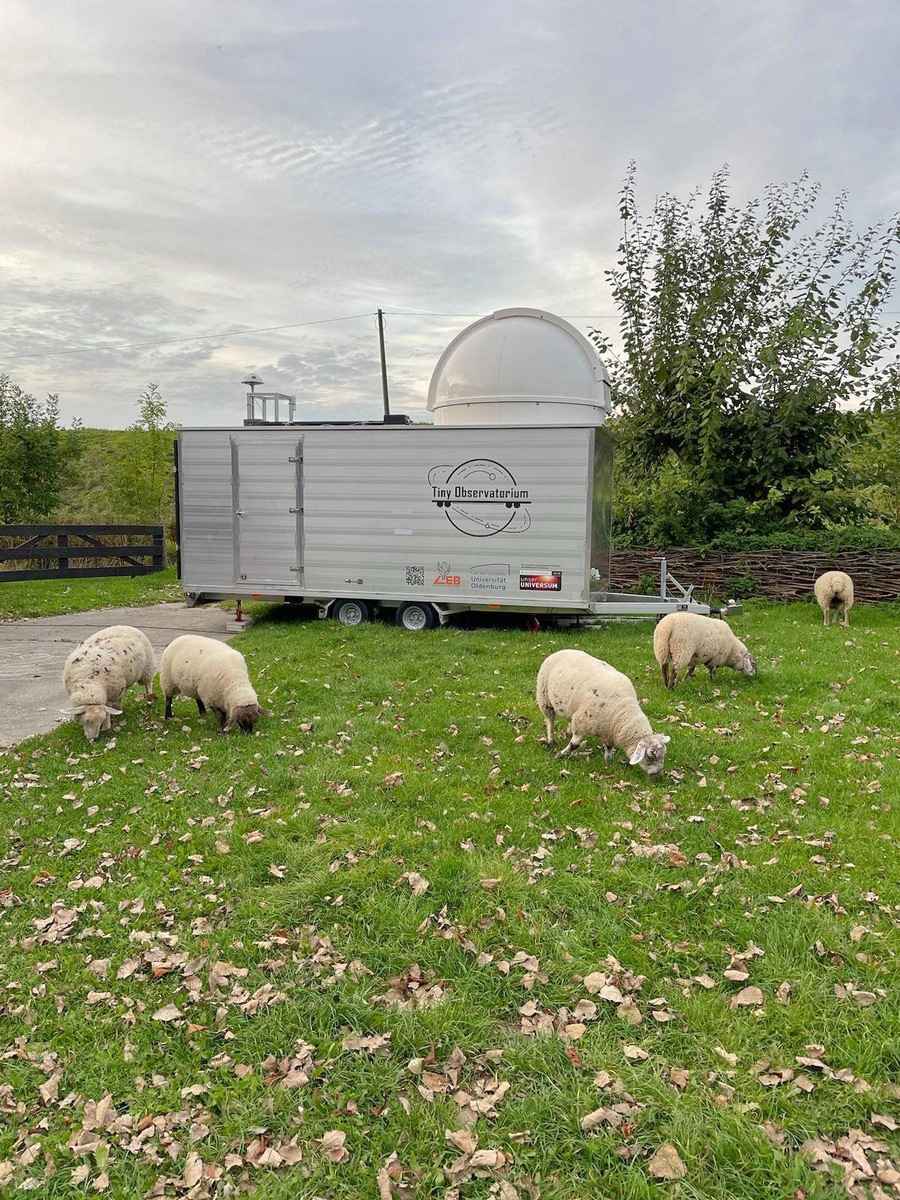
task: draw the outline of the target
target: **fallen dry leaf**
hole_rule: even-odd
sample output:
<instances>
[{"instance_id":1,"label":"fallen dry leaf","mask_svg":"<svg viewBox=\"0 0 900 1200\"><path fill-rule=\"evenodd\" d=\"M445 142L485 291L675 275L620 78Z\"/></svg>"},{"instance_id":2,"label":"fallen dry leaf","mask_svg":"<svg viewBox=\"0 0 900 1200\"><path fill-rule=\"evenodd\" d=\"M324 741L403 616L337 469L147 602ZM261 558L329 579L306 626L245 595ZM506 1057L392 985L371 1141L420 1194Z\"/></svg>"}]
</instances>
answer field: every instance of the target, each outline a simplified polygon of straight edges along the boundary
<instances>
[{"instance_id":1,"label":"fallen dry leaf","mask_svg":"<svg viewBox=\"0 0 900 1200\"><path fill-rule=\"evenodd\" d=\"M373 1053L388 1047L392 1034L390 1030L384 1035L378 1034L367 1036L352 1036L344 1039L341 1047L345 1050L357 1050L369 1053Z\"/></svg>"},{"instance_id":2,"label":"fallen dry leaf","mask_svg":"<svg viewBox=\"0 0 900 1200\"><path fill-rule=\"evenodd\" d=\"M154 1013L152 1019L158 1021L165 1022L175 1020L180 1018L184 1015L174 1004L170 1003Z\"/></svg>"},{"instance_id":3,"label":"fallen dry leaf","mask_svg":"<svg viewBox=\"0 0 900 1200\"><path fill-rule=\"evenodd\" d=\"M336 1164L342 1164L349 1161L350 1155L345 1146L346 1134L338 1130L326 1131L318 1141L320 1153L330 1161Z\"/></svg>"},{"instance_id":4,"label":"fallen dry leaf","mask_svg":"<svg viewBox=\"0 0 900 1200\"><path fill-rule=\"evenodd\" d=\"M630 996L625 998L616 1010L618 1017L630 1025L640 1024L643 1019L640 1009Z\"/></svg>"},{"instance_id":5,"label":"fallen dry leaf","mask_svg":"<svg viewBox=\"0 0 900 1200\"><path fill-rule=\"evenodd\" d=\"M668 1180L682 1179L686 1173L686 1168L672 1143L664 1143L648 1161L648 1171L653 1178Z\"/></svg>"},{"instance_id":6,"label":"fallen dry leaf","mask_svg":"<svg viewBox=\"0 0 900 1200\"><path fill-rule=\"evenodd\" d=\"M445 1131L445 1139L457 1149L467 1154L473 1154L477 1149L478 1144L476 1135L471 1131L467 1129L460 1130L449 1130Z\"/></svg>"},{"instance_id":7,"label":"fallen dry leaf","mask_svg":"<svg viewBox=\"0 0 900 1200\"><path fill-rule=\"evenodd\" d=\"M755 1005L758 1006L764 1004L764 997L762 992L757 986L750 986L744 988L738 993L732 997L729 1003L729 1008L734 1009L740 1007Z\"/></svg>"},{"instance_id":8,"label":"fallen dry leaf","mask_svg":"<svg viewBox=\"0 0 900 1200\"><path fill-rule=\"evenodd\" d=\"M395 887L405 882L409 884L414 895L422 895L430 886L429 881L419 874L409 870L399 877L395 882Z\"/></svg>"}]
</instances>

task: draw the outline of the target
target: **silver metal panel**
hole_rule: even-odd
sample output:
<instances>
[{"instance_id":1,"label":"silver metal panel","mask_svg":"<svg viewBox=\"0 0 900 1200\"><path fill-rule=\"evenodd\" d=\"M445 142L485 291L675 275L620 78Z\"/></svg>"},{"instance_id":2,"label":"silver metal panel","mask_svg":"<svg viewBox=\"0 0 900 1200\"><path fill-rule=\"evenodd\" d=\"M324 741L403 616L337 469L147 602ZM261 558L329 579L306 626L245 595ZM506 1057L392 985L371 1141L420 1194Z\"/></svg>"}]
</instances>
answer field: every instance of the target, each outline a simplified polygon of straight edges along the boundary
<instances>
[{"instance_id":1,"label":"silver metal panel","mask_svg":"<svg viewBox=\"0 0 900 1200\"><path fill-rule=\"evenodd\" d=\"M302 443L295 430L278 430L258 432L242 431L231 435L233 482L233 495L237 505L234 516L235 544L235 585L246 584L256 590L277 585L290 590L302 582L302 565L298 557L299 479L302 466Z\"/></svg>"},{"instance_id":2,"label":"silver metal panel","mask_svg":"<svg viewBox=\"0 0 900 1200\"><path fill-rule=\"evenodd\" d=\"M247 595L268 585L284 595L297 588L298 573L289 569L302 564L300 514L289 510L300 506L298 465L287 461L300 453L298 431L286 429L249 431L194 429L181 431L179 470L182 584L185 591L193 594L219 592ZM236 516L243 506L246 516ZM258 572L260 577L251 579L249 574Z\"/></svg>"},{"instance_id":3,"label":"silver metal panel","mask_svg":"<svg viewBox=\"0 0 900 1200\"><path fill-rule=\"evenodd\" d=\"M234 554L231 449L228 431L191 430L180 433L179 470L182 584L186 592L210 591L234 587Z\"/></svg>"},{"instance_id":4,"label":"silver metal panel","mask_svg":"<svg viewBox=\"0 0 900 1200\"><path fill-rule=\"evenodd\" d=\"M589 593L586 514L592 465L590 428L463 428L422 426L403 428L310 429L306 431L305 495L306 519L305 556L308 594L403 597L458 603L468 600L534 608L551 603L586 603Z\"/></svg>"},{"instance_id":5,"label":"silver metal panel","mask_svg":"<svg viewBox=\"0 0 900 1200\"><path fill-rule=\"evenodd\" d=\"M354 595L377 600L421 599L461 607L472 604L537 610L587 606L590 594L589 553L594 472L593 429L586 427L303 427L303 471L287 461L295 455L299 432L284 427L181 431L182 570L184 589L190 593L279 594L321 599ZM237 495L232 497L232 445L235 449Z\"/></svg>"},{"instance_id":6,"label":"silver metal panel","mask_svg":"<svg viewBox=\"0 0 900 1200\"><path fill-rule=\"evenodd\" d=\"M603 428L595 430L591 498L591 567L598 577L594 579L593 588L608 588L610 579L610 565L612 540L613 490L613 439L607 431Z\"/></svg>"}]
</instances>

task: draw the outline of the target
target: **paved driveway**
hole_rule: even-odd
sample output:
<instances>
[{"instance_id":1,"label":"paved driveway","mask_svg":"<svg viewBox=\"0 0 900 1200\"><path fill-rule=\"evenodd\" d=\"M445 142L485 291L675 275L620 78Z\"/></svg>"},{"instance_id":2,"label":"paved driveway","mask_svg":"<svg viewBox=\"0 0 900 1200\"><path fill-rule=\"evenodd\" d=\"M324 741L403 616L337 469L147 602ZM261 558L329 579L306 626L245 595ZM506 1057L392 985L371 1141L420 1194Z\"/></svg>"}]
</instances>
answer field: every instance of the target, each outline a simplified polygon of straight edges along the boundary
<instances>
[{"instance_id":1,"label":"paved driveway","mask_svg":"<svg viewBox=\"0 0 900 1200\"><path fill-rule=\"evenodd\" d=\"M200 633L225 640L232 635L225 633L226 613L218 606L190 608L181 603L169 603L148 607L107 609L42 618L34 618L0 623L0 747L14 745L31 736L50 731L66 718L58 711L69 703L62 682L62 670L70 650L95 631L116 624L134 625L145 632L158 654L176 637L183 633Z\"/></svg>"}]
</instances>

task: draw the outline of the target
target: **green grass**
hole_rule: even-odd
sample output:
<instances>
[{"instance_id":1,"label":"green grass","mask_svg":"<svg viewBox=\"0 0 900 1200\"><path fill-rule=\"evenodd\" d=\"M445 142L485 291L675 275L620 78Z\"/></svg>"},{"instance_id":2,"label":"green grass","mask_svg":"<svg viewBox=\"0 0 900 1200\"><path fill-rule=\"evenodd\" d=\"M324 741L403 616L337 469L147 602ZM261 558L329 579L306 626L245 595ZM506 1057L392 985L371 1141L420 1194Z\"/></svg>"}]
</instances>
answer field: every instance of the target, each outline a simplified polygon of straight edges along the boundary
<instances>
[{"instance_id":1,"label":"green grass","mask_svg":"<svg viewBox=\"0 0 900 1200\"><path fill-rule=\"evenodd\" d=\"M28 617L50 616L110 607L151 605L166 601L180 601L183 594L173 566L164 571L132 577L110 577L41 581L3 582L0 573L0 620L13 620Z\"/></svg>"},{"instance_id":2,"label":"green grass","mask_svg":"<svg viewBox=\"0 0 900 1200\"><path fill-rule=\"evenodd\" d=\"M463 1091L479 1101L499 1082L509 1089L473 1127L480 1149L503 1151L502 1168L458 1181L460 1200L539 1195L545 1200L656 1196L766 1198L843 1194L799 1152L804 1140L862 1130L890 1147L870 1157L900 1160L900 1135L871 1123L871 1114L898 1115L900 1036L898 813L900 794L900 607L854 608L852 629L823 629L815 607L752 605L733 623L760 661L755 681L723 670L714 688L701 676L667 694L652 659L650 623L533 635L507 630L439 630L414 636L382 624L350 630L265 609L240 641L263 702L277 711L252 737L222 736L185 701L168 724L131 694L111 736L90 746L73 724L0 757L3 859L0 1096L0 1177L57 1198L89 1194L104 1170L114 1197L148 1196L159 1178L181 1179L194 1151L212 1174L234 1164L204 1195L250 1184L258 1197L379 1198L376 1175L395 1154L407 1173L380 1185L418 1199L450 1196ZM655 727L671 734L666 775L658 782L598 752L558 763L544 747L532 687L542 657L563 645L583 646L631 674ZM641 1024L626 1025L614 1004L588 992L582 978L608 967L616 959L623 993L638 975ZM379 1000L414 963L442 1003L402 1009ZM295 1138L304 1158L295 1167L246 1166L246 1153ZM586 998L599 1007L576 1042L561 1040L551 1022ZM79 1157L69 1145L108 1094L111 1106L95 1153ZM648 1157L667 1141L678 1149L686 1174L674 1183L651 1178ZM58 941L34 942L55 904L78 913ZM345 1132L348 1162L327 1162L315 1141L331 1129ZM306 1053L308 1083L282 1087L285 1057ZM583 1116L619 1104L623 1123L583 1132ZM533 1001L551 1036L524 1036L520 1009ZM762 1082L779 1067L809 1078L811 1090ZM342 1048L345 1037L391 1035L376 1053ZM728 1001L749 985L761 989L764 1004L732 1009ZM724 978L734 956L746 954L747 980ZM869 1006L835 992L847 983L876 997ZM423 895L399 880L409 871L429 880ZM467 1057L456 1076L444 1071L455 1046ZM152 1017L170 1003L183 1015L168 1023ZM260 987L273 1002L241 1010ZM818 1058L841 1077L795 1060ZM779 1149L764 1132L766 1121L778 1127ZM59 1074L47 1100L38 1089ZM89 1182L71 1175L84 1162Z\"/></svg>"}]
</instances>

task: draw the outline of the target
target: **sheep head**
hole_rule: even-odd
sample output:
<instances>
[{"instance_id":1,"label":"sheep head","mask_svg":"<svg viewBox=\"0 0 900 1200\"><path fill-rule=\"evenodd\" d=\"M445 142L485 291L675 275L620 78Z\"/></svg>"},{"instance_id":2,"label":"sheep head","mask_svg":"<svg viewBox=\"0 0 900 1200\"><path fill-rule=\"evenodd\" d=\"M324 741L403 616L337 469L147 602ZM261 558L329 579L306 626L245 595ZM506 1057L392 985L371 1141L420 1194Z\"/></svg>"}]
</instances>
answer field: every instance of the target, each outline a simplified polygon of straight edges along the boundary
<instances>
[{"instance_id":1,"label":"sheep head","mask_svg":"<svg viewBox=\"0 0 900 1200\"><path fill-rule=\"evenodd\" d=\"M251 734L258 719L262 716L270 717L274 714L257 703L253 703L236 708L223 728L223 732L227 732L236 725L244 734Z\"/></svg>"},{"instance_id":2,"label":"sheep head","mask_svg":"<svg viewBox=\"0 0 900 1200\"><path fill-rule=\"evenodd\" d=\"M83 729L88 742L93 742L101 732L110 728L110 715L121 715L122 710L103 704L95 703L74 708L61 710L64 714L74 716Z\"/></svg>"},{"instance_id":3,"label":"sheep head","mask_svg":"<svg viewBox=\"0 0 900 1200\"><path fill-rule=\"evenodd\" d=\"M650 778L654 778L662 773L666 754L666 747L670 740L669 735L652 734L639 740L629 760L629 765L640 765Z\"/></svg>"}]
</instances>

